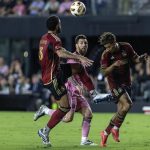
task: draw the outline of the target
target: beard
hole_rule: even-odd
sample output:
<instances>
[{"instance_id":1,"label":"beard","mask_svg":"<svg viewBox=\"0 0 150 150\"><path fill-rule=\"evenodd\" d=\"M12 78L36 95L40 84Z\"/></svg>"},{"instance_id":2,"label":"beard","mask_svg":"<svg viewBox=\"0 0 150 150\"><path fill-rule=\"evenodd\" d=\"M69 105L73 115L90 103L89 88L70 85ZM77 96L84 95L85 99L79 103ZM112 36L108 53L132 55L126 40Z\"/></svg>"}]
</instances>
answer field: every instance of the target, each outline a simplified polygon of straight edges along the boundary
<instances>
[{"instance_id":1,"label":"beard","mask_svg":"<svg viewBox=\"0 0 150 150\"><path fill-rule=\"evenodd\" d=\"M79 49L79 54L83 56L86 54L87 50L85 50Z\"/></svg>"}]
</instances>

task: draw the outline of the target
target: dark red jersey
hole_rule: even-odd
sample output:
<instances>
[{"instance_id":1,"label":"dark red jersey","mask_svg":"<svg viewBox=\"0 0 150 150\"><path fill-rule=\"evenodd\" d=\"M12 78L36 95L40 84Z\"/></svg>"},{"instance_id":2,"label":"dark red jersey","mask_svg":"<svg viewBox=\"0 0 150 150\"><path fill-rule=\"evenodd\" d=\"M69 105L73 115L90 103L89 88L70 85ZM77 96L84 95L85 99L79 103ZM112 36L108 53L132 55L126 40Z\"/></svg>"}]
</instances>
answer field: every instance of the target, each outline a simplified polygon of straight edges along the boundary
<instances>
[{"instance_id":1,"label":"dark red jersey","mask_svg":"<svg viewBox=\"0 0 150 150\"><path fill-rule=\"evenodd\" d=\"M51 82L53 77L56 75L59 65L59 58L56 53L56 51L60 49L61 46L62 48L62 44L61 41L59 37L51 33L45 33L47 34L43 35L40 41L39 48L39 59L41 67L42 73L42 80L44 84L47 84Z\"/></svg>"},{"instance_id":2,"label":"dark red jersey","mask_svg":"<svg viewBox=\"0 0 150 150\"><path fill-rule=\"evenodd\" d=\"M119 66L121 67L116 67L107 77L107 79L110 89L111 90L118 87L123 86L130 86L131 84L130 69L130 65L132 62L133 58L137 57L138 56L136 52L134 51L132 47L129 43L121 42L117 44L119 44L119 50L113 53L112 53L109 51L105 50L102 55L101 62L101 68L104 69L105 69L111 65L116 61L118 60L122 60L126 61L126 64Z\"/></svg>"}]
</instances>

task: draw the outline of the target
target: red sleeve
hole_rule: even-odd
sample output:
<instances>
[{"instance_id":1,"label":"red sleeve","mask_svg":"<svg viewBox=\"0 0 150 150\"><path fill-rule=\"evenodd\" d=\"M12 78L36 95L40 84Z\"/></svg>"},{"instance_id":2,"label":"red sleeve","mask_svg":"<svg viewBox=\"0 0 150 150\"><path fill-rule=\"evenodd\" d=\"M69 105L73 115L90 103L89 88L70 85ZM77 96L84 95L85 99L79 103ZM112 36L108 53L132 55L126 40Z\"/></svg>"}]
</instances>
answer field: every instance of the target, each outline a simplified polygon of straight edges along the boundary
<instances>
[{"instance_id":1,"label":"red sleeve","mask_svg":"<svg viewBox=\"0 0 150 150\"><path fill-rule=\"evenodd\" d=\"M100 65L101 63L101 67L102 69L105 68L109 67L110 64L109 63L108 55L104 52L102 55Z\"/></svg>"},{"instance_id":2,"label":"red sleeve","mask_svg":"<svg viewBox=\"0 0 150 150\"><path fill-rule=\"evenodd\" d=\"M126 46L127 46L127 50L130 61L131 60L135 59L134 58L138 57L137 53L135 52L132 46L128 43Z\"/></svg>"},{"instance_id":3,"label":"red sleeve","mask_svg":"<svg viewBox=\"0 0 150 150\"><path fill-rule=\"evenodd\" d=\"M55 42L54 43L54 51L56 52L58 49L59 51L62 46L61 41L57 41Z\"/></svg>"},{"instance_id":4,"label":"red sleeve","mask_svg":"<svg viewBox=\"0 0 150 150\"><path fill-rule=\"evenodd\" d=\"M62 45L61 41L59 37L53 34L51 34L52 41L53 45L53 49L55 53L57 50L61 50L59 49L63 46Z\"/></svg>"}]
</instances>

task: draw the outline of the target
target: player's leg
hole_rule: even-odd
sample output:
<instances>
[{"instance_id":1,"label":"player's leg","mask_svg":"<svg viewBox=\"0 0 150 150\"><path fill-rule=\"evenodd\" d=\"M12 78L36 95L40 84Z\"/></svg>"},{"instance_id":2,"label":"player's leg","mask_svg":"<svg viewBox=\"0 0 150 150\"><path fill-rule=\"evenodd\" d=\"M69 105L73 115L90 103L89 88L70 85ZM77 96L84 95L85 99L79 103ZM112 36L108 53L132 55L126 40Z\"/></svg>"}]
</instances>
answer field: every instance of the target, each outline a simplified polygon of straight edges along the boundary
<instances>
[{"instance_id":1,"label":"player's leg","mask_svg":"<svg viewBox=\"0 0 150 150\"><path fill-rule=\"evenodd\" d=\"M73 121L75 110L76 112L77 100L77 96L73 90L72 86L67 87L66 85L66 87L68 92L68 95L70 108L69 112L63 117L62 121L66 123L71 122Z\"/></svg>"},{"instance_id":2,"label":"player's leg","mask_svg":"<svg viewBox=\"0 0 150 150\"><path fill-rule=\"evenodd\" d=\"M77 97L75 92L76 88L70 84L68 83L65 84L65 85L67 89L67 93L69 101L70 109L70 111L63 117L62 121L66 123L71 122L73 119L74 113L76 109L77 101ZM52 115L56 110L51 109L44 105L41 105L41 106L38 111L34 114L34 121L38 120L39 118L45 115L47 115L52 116Z\"/></svg>"},{"instance_id":3,"label":"player's leg","mask_svg":"<svg viewBox=\"0 0 150 150\"><path fill-rule=\"evenodd\" d=\"M119 142L120 141L119 138L119 129L124 121L124 120L126 116L126 115L130 109L132 105L132 102L130 96L129 97L128 93L124 93L119 99L118 105L118 109L116 114L114 118L112 119L114 124L114 126L111 131L113 137L115 141Z\"/></svg>"},{"instance_id":4,"label":"player's leg","mask_svg":"<svg viewBox=\"0 0 150 150\"><path fill-rule=\"evenodd\" d=\"M118 113L116 113L115 113L111 120L110 121L110 122L104 131L105 136L106 135L108 135L112 132L111 131L115 124L114 125L114 120L116 117ZM119 101L117 104L117 112L121 109L122 109L122 103Z\"/></svg>"},{"instance_id":5,"label":"player's leg","mask_svg":"<svg viewBox=\"0 0 150 150\"><path fill-rule=\"evenodd\" d=\"M56 110L51 109L49 108L45 105L41 105L39 109L35 112L33 119L35 121L39 119L41 117L45 115L47 115L52 116L52 115Z\"/></svg>"},{"instance_id":6,"label":"player's leg","mask_svg":"<svg viewBox=\"0 0 150 150\"><path fill-rule=\"evenodd\" d=\"M101 97L103 98L103 95L102 95L96 91L93 83L90 77L87 73L84 67L79 63L74 63L70 64L61 64L61 67L63 71L65 80L69 77L73 75L78 74L80 78L81 81L88 90L90 93L93 99L101 99ZM108 97L104 99L106 100L103 99L102 102L103 100L105 101L108 100L109 101ZM70 71L68 73L68 69L72 71Z\"/></svg>"},{"instance_id":7,"label":"player's leg","mask_svg":"<svg viewBox=\"0 0 150 150\"><path fill-rule=\"evenodd\" d=\"M101 137L102 141L101 142L101 146L106 146L107 139L109 134L112 133L113 137L116 142L120 142L119 137L119 129L123 122L127 113L131 107L132 103L132 102L129 95L127 94L131 92L126 90L127 89L121 88L117 88L120 90L115 90L115 94L114 92L113 95L117 94L116 96L116 100L118 100L117 105L117 111L116 113L112 118L109 124L105 130L101 132Z\"/></svg>"},{"instance_id":8,"label":"player's leg","mask_svg":"<svg viewBox=\"0 0 150 150\"><path fill-rule=\"evenodd\" d=\"M101 139L100 147L101 146L102 147L106 147L106 145L108 137L110 134L112 130L115 125L114 119L115 120L117 117L118 119L118 112L121 108L122 110L122 102L119 101L119 99L126 91L123 89L118 88L118 90L116 89L112 90L112 94L116 100L117 106L117 111L113 117L111 119L108 125L105 129L105 130L100 133ZM119 143L119 140L118 141Z\"/></svg>"},{"instance_id":9,"label":"player's leg","mask_svg":"<svg viewBox=\"0 0 150 150\"><path fill-rule=\"evenodd\" d=\"M49 139L49 134L52 129L60 122L65 115L70 109L68 102L67 95L66 93L65 95L63 95L59 101L57 101L58 106L59 104L59 109L58 109L52 114L51 118L48 122L46 126L42 129L39 130L38 133L41 138L42 138L43 144L47 145L51 145Z\"/></svg>"},{"instance_id":10,"label":"player's leg","mask_svg":"<svg viewBox=\"0 0 150 150\"><path fill-rule=\"evenodd\" d=\"M70 109L69 103L68 100L67 91L62 78L60 77L62 76L57 76L57 78L54 78L52 82L44 87L48 88L51 91L56 101L59 106L59 110L58 108L52 115L51 118L48 122L46 126L42 129L38 131L39 136L42 138L43 142L43 144L48 145L50 145L49 138L49 134L50 130L56 126L62 119L65 115Z\"/></svg>"},{"instance_id":11,"label":"player's leg","mask_svg":"<svg viewBox=\"0 0 150 150\"><path fill-rule=\"evenodd\" d=\"M90 130L90 126L93 115L92 116L92 111L89 104L88 103L86 99L82 96L78 99L77 108L77 110L81 113L83 117L82 126L82 134L81 141L81 145L90 145L88 146L98 145L94 143L88 139L89 134Z\"/></svg>"}]
</instances>

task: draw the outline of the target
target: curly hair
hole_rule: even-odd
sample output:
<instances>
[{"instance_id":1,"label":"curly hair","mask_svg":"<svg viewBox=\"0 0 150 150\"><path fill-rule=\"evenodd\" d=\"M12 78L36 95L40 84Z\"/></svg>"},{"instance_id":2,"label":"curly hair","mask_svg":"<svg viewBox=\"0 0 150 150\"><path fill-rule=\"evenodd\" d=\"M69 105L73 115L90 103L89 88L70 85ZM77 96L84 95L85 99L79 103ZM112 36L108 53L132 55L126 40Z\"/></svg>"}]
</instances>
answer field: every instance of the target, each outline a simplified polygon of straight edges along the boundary
<instances>
[{"instance_id":1,"label":"curly hair","mask_svg":"<svg viewBox=\"0 0 150 150\"><path fill-rule=\"evenodd\" d=\"M106 45L104 44L112 43L116 41L116 37L113 33L109 32L105 32L99 37L99 41L101 45Z\"/></svg>"},{"instance_id":2,"label":"curly hair","mask_svg":"<svg viewBox=\"0 0 150 150\"><path fill-rule=\"evenodd\" d=\"M46 25L48 29L49 30L53 30L51 31L55 30L57 25L58 25L59 21L59 17L54 15L53 15L49 17L48 17L46 21Z\"/></svg>"}]
</instances>

